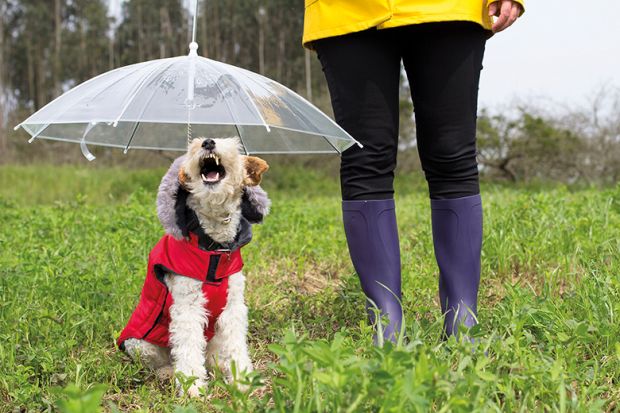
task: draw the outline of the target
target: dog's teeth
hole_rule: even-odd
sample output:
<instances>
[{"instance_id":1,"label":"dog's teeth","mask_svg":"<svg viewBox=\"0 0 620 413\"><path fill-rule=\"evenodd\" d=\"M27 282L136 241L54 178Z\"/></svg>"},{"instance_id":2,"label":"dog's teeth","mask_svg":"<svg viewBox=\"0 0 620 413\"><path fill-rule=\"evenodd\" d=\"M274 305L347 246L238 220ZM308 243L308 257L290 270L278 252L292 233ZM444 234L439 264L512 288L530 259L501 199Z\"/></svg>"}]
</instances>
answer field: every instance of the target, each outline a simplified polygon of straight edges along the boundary
<instances>
[{"instance_id":1,"label":"dog's teeth","mask_svg":"<svg viewBox=\"0 0 620 413\"><path fill-rule=\"evenodd\" d=\"M205 182L207 182L207 179L205 175L203 174L201 174L202 180Z\"/></svg>"},{"instance_id":2,"label":"dog's teeth","mask_svg":"<svg viewBox=\"0 0 620 413\"><path fill-rule=\"evenodd\" d=\"M215 156L215 159L216 165L220 166L219 165L219 161L220 161L219 157Z\"/></svg>"}]
</instances>

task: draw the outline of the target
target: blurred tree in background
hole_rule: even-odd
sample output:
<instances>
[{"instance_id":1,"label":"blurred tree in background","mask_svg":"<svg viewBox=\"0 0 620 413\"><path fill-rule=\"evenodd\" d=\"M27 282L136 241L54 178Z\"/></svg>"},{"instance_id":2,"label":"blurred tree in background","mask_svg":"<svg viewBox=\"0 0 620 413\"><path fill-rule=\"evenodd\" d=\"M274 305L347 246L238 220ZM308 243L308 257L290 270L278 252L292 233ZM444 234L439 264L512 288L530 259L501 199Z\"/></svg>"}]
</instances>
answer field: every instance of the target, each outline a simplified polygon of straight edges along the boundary
<instances>
[{"instance_id":1,"label":"blurred tree in background","mask_svg":"<svg viewBox=\"0 0 620 413\"><path fill-rule=\"evenodd\" d=\"M10 127L68 89L98 74L114 68L142 61L186 54L191 33L191 13L187 10L188 0L125 0L116 16L109 15L108 0L0 0L0 162L32 161L63 162L80 160L77 147L51 142L39 142L35 145L27 145L24 133L13 133ZM607 90L602 92L594 101L592 108L551 114L529 104L499 114L481 111L478 130L481 173L488 178L512 181L617 182L620 177L620 92ZM295 0L209 0L199 7L197 33L200 54L263 74L284 84L310 99L320 108L330 115L329 95L318 60L314 54L300 47L303 24L303 2ZM415 126L407 82L403 75L401 90L400 154L399 167L406 170L419 170L419 161L415 149ZM96 152L107 154L97 162L149 165L159 155L151 153L134 154L130 157L117 156L114 150L97 147Z\"/></svg>"},{"instance_id":2,"label":"blurred tree in background","mask_svg":"<svg viewBox=\"0 0 620 413\"><path fill-rule=\"evenodd\" d=\"M14 98L17 106L35 110L71 87L107 70L142 61L186 54L191 33L190 15L182 0L128 0L123 2L119 19L108 16L107 0L0 0L0 38L1 54L0 69L2 92ZM305 93L306 76L311 76L311 87L322 87L320 70L306 67L305 53L300 43L303 20L303 3L286 0L259 1L255 0L211 0L199 9L197 36L202 55L262 73Z\"/></svg>"},{"instance_id":3,"label":"blurred tree in background","mask_svg":"<svg viewBox=\"0 0 620 413\"><path fill-rule=\"evenodd\" d=\"M490 178L512 181L557 181L569 184L576 183L599 183L612 184L620 181L620 90L603 89L594 97L591 107L574 110L565 109L558 114L547 113L539 106L529 105L518 108L516 115L498 114L491 115L484 109L478 117L478 142L479 160L482 174Z\"/></svg>"},{"instance_id":4,"label":"blurred tree in background","mask_svg":"<svg viewBox=\"0 0 620 413\"><path fill-rule=\"evenodd\" d=\"M106 57L108 46L107 36L111 20L107 16L107 7L103 2L88 0L55 0L51 1L29 0L1 0L2 19L2 55L3 95L10 94L18 106L36 110L68 88L110 68Z\"/></svg>"}]
</instances>

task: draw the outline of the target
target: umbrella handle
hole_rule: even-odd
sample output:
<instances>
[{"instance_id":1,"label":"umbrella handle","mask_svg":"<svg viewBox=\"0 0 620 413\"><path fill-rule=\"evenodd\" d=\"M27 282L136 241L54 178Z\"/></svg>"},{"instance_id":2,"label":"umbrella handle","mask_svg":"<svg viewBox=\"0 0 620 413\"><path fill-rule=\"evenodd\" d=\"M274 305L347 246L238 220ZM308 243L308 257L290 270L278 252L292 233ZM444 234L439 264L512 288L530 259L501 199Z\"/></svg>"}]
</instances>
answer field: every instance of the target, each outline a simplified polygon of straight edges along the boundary
<instances>
[{"instance_id":1,"label":"umbrella handle","mask_svg":"<svg viewBox=\"0 0 620 413\"><path fill-rule=\"evenodd\" d=\"M90 131L90 130L97 124L92 122L87 124L87 126L80 141L80 148L84 156L88 161L92 161L96 159L96 158L89 150L85 141L86 136Z\"/></svg>"}]
</instances>

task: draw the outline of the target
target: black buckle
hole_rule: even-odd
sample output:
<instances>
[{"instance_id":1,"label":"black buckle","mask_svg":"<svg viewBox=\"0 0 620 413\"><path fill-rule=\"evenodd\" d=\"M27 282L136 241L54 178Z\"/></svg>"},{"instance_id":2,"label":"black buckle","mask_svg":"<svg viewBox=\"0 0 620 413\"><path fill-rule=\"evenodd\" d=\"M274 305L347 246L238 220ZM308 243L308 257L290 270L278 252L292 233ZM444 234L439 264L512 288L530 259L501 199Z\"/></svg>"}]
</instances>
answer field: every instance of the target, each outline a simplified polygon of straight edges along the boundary
<instances>
[{"instance_id":1,"label":"black buckle","mask_svg":"<svg viewBox=\"0 0 620 413\"><path fill-rule=\"evenodd\" d=\"M207 273L206 282L217 283L221 282L221 280L216 279L216 272L219 264L224 253L230 254L231 251L226 249L217 249L218 254L212 254L210 257L208 269Z\"/></svg>"},{"instance_id":2,"label":"black buckle","mask_svg":"<svg viewBox=\"0 0 620 413\"><path fill-rule=\"evenodd\" d=\"M217 282L216 275L216 271L219 264L221 258L221 254L212 254L210 257L208 269L207 273L206 282L216 283Z\"/></svg>"}]
</instances>

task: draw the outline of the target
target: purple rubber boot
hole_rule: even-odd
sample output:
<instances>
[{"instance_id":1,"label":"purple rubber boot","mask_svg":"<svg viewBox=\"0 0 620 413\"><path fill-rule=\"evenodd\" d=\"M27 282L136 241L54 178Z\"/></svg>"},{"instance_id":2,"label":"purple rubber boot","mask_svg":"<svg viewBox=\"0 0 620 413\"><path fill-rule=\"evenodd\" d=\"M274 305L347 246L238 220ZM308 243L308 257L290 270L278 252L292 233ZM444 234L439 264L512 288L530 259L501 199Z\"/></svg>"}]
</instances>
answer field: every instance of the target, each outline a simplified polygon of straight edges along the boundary
<instances>
[{"instance_id":1,"label":"purple rubber boot","mask_svg":"<svg viewBox=\"0 0 620 413\"><path fill-rule=\"evenodd\" d=\"M380 311L382 317L387 315L389 323L382 328L384 339L395 342L397 337L400 333L402 320L401 295L401 269L399 239L396 221L394 199L384 200L364 200L342 201L344 227L351 259L360 280L362 288L368 299L372 301ZM370 322L375 325L375 313L372 303L367 302L367 306ZM380 343L375 334L374 338L376 344Z\"/></svg>"},{"instance_id":2,"label":"purple rubber boot","mask_svg":"<svg viewBox=\"0 0 620 413\"><path fill-rule=\"evenodd\" d=\"M480 194L472 196L454 199L431 199L433 239L436 259L440 270L439 290L442 312L445 316L444 323L444 330L445 336L458 335L458 329L459 323L469 327L476 324L478 290L480 278L480 258L482 239L482 206Z\"/></svg>"}]
</instances>

